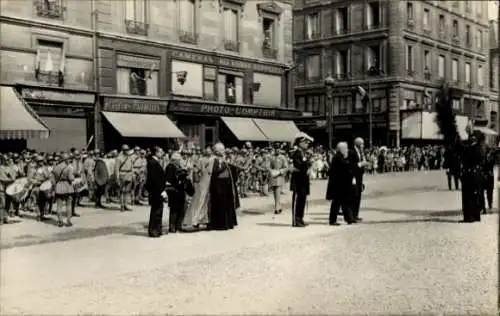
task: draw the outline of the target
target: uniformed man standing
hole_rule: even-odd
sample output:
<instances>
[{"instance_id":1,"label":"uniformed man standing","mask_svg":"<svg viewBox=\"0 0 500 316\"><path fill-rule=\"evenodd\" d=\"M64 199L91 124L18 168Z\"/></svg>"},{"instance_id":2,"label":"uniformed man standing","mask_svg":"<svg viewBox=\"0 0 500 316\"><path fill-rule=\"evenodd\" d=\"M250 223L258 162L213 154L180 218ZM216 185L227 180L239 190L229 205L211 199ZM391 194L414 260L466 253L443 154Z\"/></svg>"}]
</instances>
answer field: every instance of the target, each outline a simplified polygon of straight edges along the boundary
<instances>
[{"instance_id":1,"label":"uniformed man standing","mask_svg":"<svg viewBox=\"0 0 500 316\"><path fill-rule=\"evenodd\" d=\"M94 176L95 160L94 151L90 150L87 155L83 160L83 172L89 192L88 195L89 200L95 200L96 185L95 182Z\"/></svg>"},{"instance_id":2,"label":"uniformed man standing","mask_svg":"<svg viewBox=\"0 0 500 316\"><path fill-rule=\"evenodd\" d=\"M48 168L44 163L44 159L41 157L37 157L38 166L35 174L33 179L35 187L34 191L34 195L36 199L37 211L37 220L42 221L46 220L45 215L45 210L50 197L51 192L46 192L40 191L40 185L51 178L51 174Z\"/></svg>"},{"instance_id":3,"label":"uniformed man standing","mask_svg":"<svg viewBox=\"0 0 500 316\"><path fill-rule=\"evenodd\" d=\"M81 159L80 153L77 149L73 153L72 161L71 163L74 176L75 179L82 179L84 171L84 168L83 163ZM74 188L73 196L72 197L71 202L71 206L72 216L75 217L79 217L80 215L76 213L76 206L80 206L80 201L81 197L79 192L78 189L80 188Z\"/></svg>"},{"instance_id":4,"label":"uniformed man standing","mask_svg":"<svg viewBox=\"0 0 500 316\"><path fill-rule=\"evenodd\" d=\"M306 156L306 152L310 144L314 140L306 134L301 132L295 137L294 144L297 148L292 155L292 162L293 168L291 179L290 188L292 192L292 227L305 227L306 225L303 220L307 199L307 197L310 193L310 187L309 168L311 167L311 163Z\"/></svg>"},{"instance_id":5,"label":"uniformed man standing","mask_svg":"<svg viewBox=\"0 0 500 316\"><path fill-rule=\"evenodd\" d=\"M67 214L66 215L66 226L72 226L71 217L72 219L71 201L74 191L72 182L74 181L74 172L70 163L70 158L69 154L63 154L59 163L54 167L52 181L55 188L55 199L57 208L58 226L63 227L64 226L63 219L63 213Z\"/></svg>"},{"instance_id":6,"label":"uniformed man standing","mask_svg":"<svg viewBox=\"0 0 500 316\"><path fill-rule=\"evenodd\" d=\"M146 151L139 148L138 157L134 161L133 166L135 182L134 189L134 204L139 205L143 194L143 190L146 178L146 166L147 168Z\"/></svg>"},{"instance_id":7,"label":"uniformed man standing","mask_svg":"<svg viewBox=\"0 0 500 316\"><path fill-rule=\"evenodd\" d=\"M116 159L115 170L115 174L117 175L119 190L119 196L121 211L126 211L130 210L127 206L128 201L129 201L132 188L133 180L133 163L129 146L125 144L122 147L122 151Z\"/></svg>"}]
</instances>

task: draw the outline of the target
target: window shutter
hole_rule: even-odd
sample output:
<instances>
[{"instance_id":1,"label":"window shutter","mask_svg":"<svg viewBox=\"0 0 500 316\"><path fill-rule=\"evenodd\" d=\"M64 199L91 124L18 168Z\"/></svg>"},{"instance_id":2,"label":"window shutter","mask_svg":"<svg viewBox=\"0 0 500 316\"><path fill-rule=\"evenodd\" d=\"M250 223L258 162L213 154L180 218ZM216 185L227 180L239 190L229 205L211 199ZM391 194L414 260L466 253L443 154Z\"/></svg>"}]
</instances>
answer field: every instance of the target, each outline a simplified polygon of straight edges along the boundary
<instances>
[{"instance_id":1,"label":"window shutter","mask_svg":"<svg viewBox=\"0 0 500 316\"><path fill-rule=\"evenodd\" d=\"M237 105L238 104L243 104L243 79L240 77L235 77L235 89L236 94L235 96Z\"/></svg>"},{"instance_id":2,"label":"window shutter","mask_svg":"<svg viewBox=\"0 0 500 316\"><path fill-rule=\"evenodd\" d=\"M223 74L219 74L218 77L218 98L219 102L226 102L226 76Z\"/></svg>"},{"instance_id":3,"label":"window shutter","mask_svg":"<svg viewBox=\"0 0 500 316\"><path fill-rule=\"evenodd\" d=\"M146 87L147 96L158 96L158 72L156 71L152 71L151 74L151 79L146 78L146 79L147 89Z\"/></svg>"},{"instance_id":4,"label":"window shutter","mask_svg":"<svg viewBox=\"0 0 500 316\"><path fill-rule=\"evenodd\" d=\"M330 35L332 34L333 26L333 10L331 9L329 10L325 10L322 12L323 16L322 23L323 24L322 31L323 35Z\"/></svg>"},{"instance_id":5,"label":"window shutter","mask_svg":"<svg viewBox=\"0 0 500 316\"><path fill-rule=\"evenodd\" d=\"M294 40L299 41L304 40L304 34L305 24L304 26L305 21L304 16L299 15L294 17L294 31L293 29Z\"/></svg>"},{"instance_id":6,"label":"window shutter","mask_svg":"<svg viewBox=\"0 0 500 316\"><path fill-rule=\"evenodd\" d=\"M125 68L117 68L117 77L116 75L117 81L117 93L122 94L130 94L130 70Z\"/></svg>"}]
</instances>

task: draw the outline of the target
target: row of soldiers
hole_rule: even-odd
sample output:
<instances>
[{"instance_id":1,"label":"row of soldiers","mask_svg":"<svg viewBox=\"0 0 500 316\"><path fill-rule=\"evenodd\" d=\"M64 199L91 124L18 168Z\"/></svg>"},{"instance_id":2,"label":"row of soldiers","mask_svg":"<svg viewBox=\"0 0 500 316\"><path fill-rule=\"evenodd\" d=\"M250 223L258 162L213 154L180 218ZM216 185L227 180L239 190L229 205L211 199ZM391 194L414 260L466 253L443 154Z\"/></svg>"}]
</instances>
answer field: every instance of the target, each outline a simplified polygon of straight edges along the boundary
<instances>
[{"instance_id":1,"label":"row of soldiers","mask_svg":"<svg viewBox=\"0 0 500 316\"><path fill-rule=\"evenodd\" d=\"M71 226L71 218L78 215L75 208L80 205L83 196L87 195L97 208L103 208L102 199L107 203L116 201L120 203L121 211L128 211L130 203L141 205L147 194L144 188L146 176L146 166L148 151L137 147L132 149L127 145L123 145L120 152L116 149L104 154L99 150L79 151L73 148L68 152L49 154L26 151L21 154L11 153L0 155L0 214L2 223L8 222L8 216L22 216L21 211L35 212L39 221L45 221L45 215L56 213L59 226ZM253 192L264 196L268 194L270 164L278 159L282 165L289 165L288 153L283 147L267 148L253 148L247 145L244 149L232 148L226 152L230 162L239 168L238 186L241 197L245 197ZM210 148L203 150L196 148L189 150L180 150L186 168L190 173L194 183L198 182L200 175L200 164L203 159L212 155ZM95 176L96 161L104 158L115 160L114 169L115 179L104 185L97 185ZM7 188L20 179L26 179L21 196L17 198L6 194ZM43 183L50 183L50 190L40 190ZM165 155L164 166L168 165L169 155ZM57 207L57 212L53 212L54 203Z\"/></svg>"}]
</instances>

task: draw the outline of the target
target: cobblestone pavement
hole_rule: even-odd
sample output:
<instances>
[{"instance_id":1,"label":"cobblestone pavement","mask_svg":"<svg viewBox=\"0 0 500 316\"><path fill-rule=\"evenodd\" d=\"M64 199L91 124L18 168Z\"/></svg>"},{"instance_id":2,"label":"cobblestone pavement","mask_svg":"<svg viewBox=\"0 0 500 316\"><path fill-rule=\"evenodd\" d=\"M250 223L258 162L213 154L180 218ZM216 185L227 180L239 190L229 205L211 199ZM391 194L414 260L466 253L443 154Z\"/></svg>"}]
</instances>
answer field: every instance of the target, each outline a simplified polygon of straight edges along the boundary
<instances>
[{"instance_id":1,"label":"cobblestone pavement","mask_svg":"<svg viewBox=\"0 0 500 316\"><path fill-rule=\"evenodd\" d=\"M158 239L147 239L142 229L68 241L5 249L1 251L0 314L81 314L85 313L120 314L333 314L339 315L376 313L381 314L496 314L498 269L497 262L498 214L486 215L480 223L459 224L460 193L443 190L415 190L394 194L382 194L365 199L362 210L363 224L331 227L327 225L328 205L318 204L309 207L306 220L310 225L304 229L290 228L290 211L280 215L251 213L240 218L240 225L233 231L167 235Z\"/></svg>"},{"instance_id":2,"label":"cobblestone pavement","mask_svg":"<svg viewBox=\"0 0 500 316\"><path fill-rule=\"evenodd\" d=\"M70 228L57 228L55 218L48 222L41 223L34 220L34 214L27 214L25 218L16 220L13 224L0 226L0 248L5 249L14 247L25 246L70 240L96 237L121 233L132 233L143 228L148 219L149 211L148 206L136 206L133 212L120 213L117 206L109 205L108 209L100 210L89 207L80 208L77 212L81 214L81 217L73 219L74 227ZM396 194L403 192L416 192L434 190L445 186L442 170L434 172L402 173L385 174L365 177L366 186L365 199ZM242 199L241 216L256 215L273 211L272 197L253 197ZM325 204L326 181L322 180L313 181L309 203L309 207ZM291 209L291 195L289 192L282 196L284 208Z\"/></svg>"}]
</instances>

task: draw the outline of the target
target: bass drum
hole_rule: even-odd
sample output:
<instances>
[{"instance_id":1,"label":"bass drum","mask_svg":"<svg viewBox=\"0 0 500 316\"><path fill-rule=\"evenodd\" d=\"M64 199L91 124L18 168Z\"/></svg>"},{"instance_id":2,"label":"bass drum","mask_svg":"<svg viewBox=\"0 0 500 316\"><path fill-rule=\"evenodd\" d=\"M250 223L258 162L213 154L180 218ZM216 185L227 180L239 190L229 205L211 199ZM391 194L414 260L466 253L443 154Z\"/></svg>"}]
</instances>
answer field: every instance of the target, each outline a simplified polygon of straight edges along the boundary
<instances>
[{"instance_id":1,"label":"bass drum","mask_svg":"<svg viewBox=\"0 0 500 316\"><path fill-rule=\"evenodd\" d=\"M95 164L94 175L95 181L99 186L103 186L115 180L115 174L114 174L116 159L104 158L96 160Z\"/></svg>"}]
</instances>

